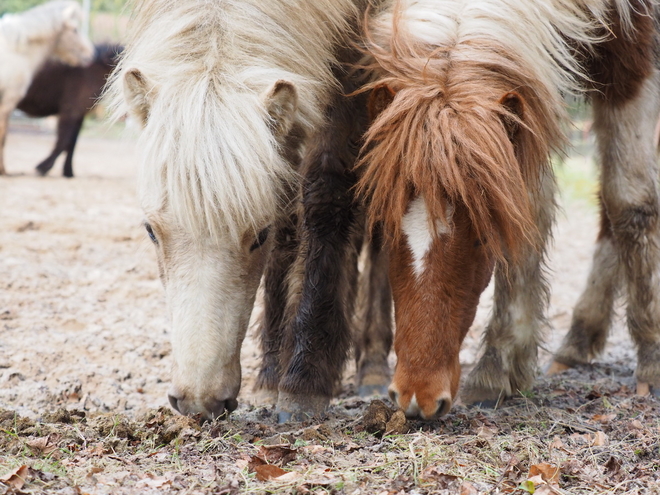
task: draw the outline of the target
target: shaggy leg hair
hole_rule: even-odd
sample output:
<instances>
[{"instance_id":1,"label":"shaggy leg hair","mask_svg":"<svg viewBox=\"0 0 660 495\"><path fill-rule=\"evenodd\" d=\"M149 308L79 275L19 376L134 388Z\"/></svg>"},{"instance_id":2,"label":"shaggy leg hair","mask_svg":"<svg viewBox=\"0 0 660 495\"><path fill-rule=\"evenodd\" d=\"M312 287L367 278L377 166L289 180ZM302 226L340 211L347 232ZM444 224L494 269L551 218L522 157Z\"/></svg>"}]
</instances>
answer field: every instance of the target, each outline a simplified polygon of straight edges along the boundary
<instances>
[{"instance_id":1,"label":"shaggy leg hair","mask_svg":"<svg viewBox=\"0 0 660 495\"><path fill-rule=\"evenodd\" d=\"M262 355L262 363L254 389L265 390L276 394L281 374L280 365L280 356L285 320L285 313L288 297L288 288L287 279L292 265L295 260L298 246L297 231L297 217L294 213L282 220L281 225L277 225L274 234L274 246L264 273L264 310L261 323L260 332Z\"/></svg>"},{"instance_id":2,"label":"shaggy leg hair","mask_svg":"<svg viewBox=\"0 0 660 495\"><path fill-rule=\"evenodd\" d=\"M554 358L556 364L552 365L551 372L589 362L603 351L614 313L614 304L620 289L619 279L622 275L616 247L612 234L612 227L601 200L601 206L600 210L601 222L600 230L590 272L585 290L580 297L574 310L571 326Z\"/></svg>"},{"instance_id":3,"label":"shaggy leg hair","mask_svg":"<svg viewBox=\"0 0 660 495\"><path fill-rule=\"evenodd\" d=\"M532 203L541 241L537 249L530 247L526 255L521 257L521 262L517 264L510 263L508 269L498 264L495 277L495 293L493 314L484 334L482 345L484 352L476 366L468 376L461 395L464 403L491 402L527 389L534 383L537 367L537 348L542 339L543 330L546 326L545 313L549 298L549 288L544 272L544 261L547 242L550 237L556 206L554 198L556 187L554 176L549 171L543 177Z\"/></svg>"},{"instance_id":4,"label":"shaggy leg hair","mask_svg":"<svg viewBox=\"0 0 660 495\"><path fill-rule=\"evenodd\" d=\"M653 385L657 391L660 386L660 302L660 227L658 223L659 202L658 185L658 168L653 139L654 127L660 112L660 71L654 70L651 76L645 81L637 94L625 103L613 104L597 94L593 98L596 129L598 133L602 172L602 194L604 205L611 222L614 241L620 254L627 291L627 317L630 333L638 349L637 380Z\"/></svg>"},{"instance_id":5,"label":"shaggy leg hair","mask_svg":"<svg viewBox=\"0 0 660 495\"><path fill-rule=\"evenodd\" d=\"M556 356L552 371L590 360L603 350L612 314L612 307L620 278L626 289L628 327L638 350L637 368L638 392L645 393L651 388L655 394L660 393L660 289L658 278L660 258L658 215L659 208L658 171L655 134L660 108L660 74L653 64L658 62L658 13L656 9L654 18L640 14L645 10L637 8L632 17L635 29L633 37L623 34L618 21L611 26L615 36L598 47L588 66L593 78L593 101L595 124L601 163L602 199L602 226L589 283L576 308L572 327Z\"/></svg>"},{"instance_id":6,"label":"shaggy leg hair","mask_svg":"<svg viewBox=\"0 0 660 495\"><path fill-rule=\"evenodd\" d=\"M388 363L388 357L392 344L392 298L388 275L388 254L383 242L382 234L379 229L366 243L363 249L364 264L359 276L357 304L354 320L354 346L357 374L356 383L359 395L365 397L375 394L386 395L391 376Z\"/></svg>"},{"instance_id":7,"label":"shaggy leg hair","mask_svg":"<svg viewBox=\"0 0 660 495\"><path fill-rule=\"evenodd\" d=\"M291 281L292 287L299 287L299 295L290 295L297 303L287 327L282 357L282 376L279 384L278 407L281 420L319 414L326 408L340 379L351 341L350 325L357 281L357 253L355 241L356 212L353 190L356 180L353 168L362 134L366 125L366 105L363 94L349 99L343 95L355 90L356 82L338 67L337 78L344 81L343 91L336 94L327 109L327 127L319 132L312 141L302 165L303 184L301 221L299 228L301 243L299 258L292 273L302 275L302 281Z\"/></svg>"}]
</instances>

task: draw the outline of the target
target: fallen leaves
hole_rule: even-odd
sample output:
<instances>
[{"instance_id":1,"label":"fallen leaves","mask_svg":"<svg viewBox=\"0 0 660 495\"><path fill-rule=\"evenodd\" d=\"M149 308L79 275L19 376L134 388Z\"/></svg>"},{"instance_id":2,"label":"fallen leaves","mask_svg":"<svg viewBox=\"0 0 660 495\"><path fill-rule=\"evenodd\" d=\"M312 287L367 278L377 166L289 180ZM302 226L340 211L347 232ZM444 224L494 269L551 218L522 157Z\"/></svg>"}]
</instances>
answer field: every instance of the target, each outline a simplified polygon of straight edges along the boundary
<instances>
[{"instance_id":1,"label":"fallen leaves","mask_svg":"<svg viewBox=\"0 0 660 495\"><path fill-rule=\"evenodd\" d=\"M58 448L55 442L51 440L51 436L41 437L26 441L27 446L35 453L39 453L43 455L48 455L58 450Z\"/></svg>"},{"instance_id":2,"label":"fallen leaves","mask_svg":"<svg viewBox=\"0 0 660 495\"><path fill-rule=\"evenodd\" d=\"M262 445L257 455L251 457L247 463L248 471L256 473L257 480L264 481L278 479L281 481L291 481L296 479L300 476L298 473L286 471L280 467L296 459L297 453L297 449L291 449L288 444L283 444L279 445Z\"/></svg>"},{"instance_id":3,"label":"fallen leaves","mask_svg":"<svg viewBox=\"0 0 660 495\"><path fill-rule=\"evenodd\" d=\"M16 490L20 490L25 483L28 475L29 469L27 465L22 465L0 477L0 482Z\"/></svg>"},{"instance_id":4,"label":"fallen leaves","mask_svg":"<svg viewBox=\"0 0 660 495\"><path fill-rule=\"evenodd\" d=\"M557 466L547 463L540 463L531 466L526 480L521 483L520 489L538 495L550 495L555 494L560 495L559 486L559 481L561 469Z\"/></svg>"}]
</instances>

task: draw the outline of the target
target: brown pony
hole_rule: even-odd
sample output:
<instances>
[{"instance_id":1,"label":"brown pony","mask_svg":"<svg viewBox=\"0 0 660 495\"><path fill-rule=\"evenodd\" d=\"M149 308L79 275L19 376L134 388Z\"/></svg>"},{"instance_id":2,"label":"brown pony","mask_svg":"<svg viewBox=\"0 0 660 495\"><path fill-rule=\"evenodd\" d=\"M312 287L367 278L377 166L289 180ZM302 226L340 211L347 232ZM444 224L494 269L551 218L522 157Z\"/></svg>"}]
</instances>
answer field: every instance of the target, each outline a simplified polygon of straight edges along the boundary
<instances>
[{"instance_id":1,"label":"brown pony","mask_svg":"<svg viewBox=\"0 0 660 495\"><path fill-rule=\"evenodd\" d=\"M390 278L395 304L397 365L389 394L408 415L429 418L448 411L458 392L460 375L459 348L473 320L480 295L496 266L495 307L483 341L484 353L467 380L463 397L466 402L493 401L532 385L549 292L542 266L553 218L555 181L550 167L550 154L565 144L561 124L567 118L562 94L592 88L603 161L603 197L612 240L623 259L628 284L631 331L639 347L638 379L660 384L658 335L654 328L660 320L655 303L660 286L651 284L660 252L655 246L657 207L652 139L658 112L657 79L653 64L654 31L649 2L636 1L632 7L624 1L553 0L407 1L392 1L367 21L366 37L373 79L369 107L373 118L360 164L363 173L357 188L367 199L369 225L382 224L391 248ZM590 357L599 346L574 336L562 352L567 364Z\"/></svg>"}]
</instances>

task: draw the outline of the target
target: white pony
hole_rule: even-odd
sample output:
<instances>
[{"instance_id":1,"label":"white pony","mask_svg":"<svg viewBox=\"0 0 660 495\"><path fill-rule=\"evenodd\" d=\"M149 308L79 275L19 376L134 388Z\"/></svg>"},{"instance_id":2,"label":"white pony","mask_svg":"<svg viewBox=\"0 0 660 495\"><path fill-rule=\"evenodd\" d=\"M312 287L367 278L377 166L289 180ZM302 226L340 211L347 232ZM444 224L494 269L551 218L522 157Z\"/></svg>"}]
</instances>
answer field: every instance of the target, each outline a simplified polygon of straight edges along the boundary
<instances>
[{"instance_id":1,"label":"white pony","mask_svg":"<svg viewBox=\"0 0 660 495\"><path fill-rule=\"evenodd\" d=\"M52 1L19 14L7 14L0 18L0 175L5 173L3 152L9 116L27 91L34 74L47 59L54 58L71 65L85 65L92 61L94 50L93 45L85 35L78 31L82 18L82 11L79 4L73 1Z\"/></svg>"},{"instance_id":2,"label":"white pony","mask_svg":"<svg viewBox=\"0 0 660 495\"><path fill-rule=\"evenodd\" d=\"M172 321L173 383L168 396L173 407L185 415L199 413L211 419L235 410L241 379L240 352L260 279L274 234L269 227L288 211L289 191L296 190L296 169L307 135L324 122L323 110L337 84L333 75L334 50L351 21L358 17L357 0L229 0L221 1L187 0L145 0L137 4L124 55L111 80L108 91L119 115L127 109L144 125L141 140L144 157L138 173L138 194L146 216L146 229L155 245Z\"/></svg>"}]
</instances>

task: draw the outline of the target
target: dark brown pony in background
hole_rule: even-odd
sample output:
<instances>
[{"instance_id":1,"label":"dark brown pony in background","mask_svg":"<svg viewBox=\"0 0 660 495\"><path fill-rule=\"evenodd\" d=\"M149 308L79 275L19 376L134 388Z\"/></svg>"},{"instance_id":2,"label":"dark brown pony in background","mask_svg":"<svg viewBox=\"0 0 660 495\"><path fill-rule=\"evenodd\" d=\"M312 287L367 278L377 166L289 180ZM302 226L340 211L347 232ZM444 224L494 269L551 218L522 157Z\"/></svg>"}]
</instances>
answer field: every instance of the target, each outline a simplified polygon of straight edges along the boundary
<instances>
[{"instance_id":1,"label":"dark brown pony in background","mask_svg":"<svg viewBox=\"0 0 660 495\"><path fill-rule=\"evenodd\" d=\"M474 318L478 300L495 267L495 302L492 316L483 339L483 354L464 385L463 398L466 402L491 402L529 388L534 380L549 291L543 270L544 255L553 220L555 183L549 157L567 141L560 127L567 117L562 94L587 90L593 102L602 166L603 225L589 286L576 310L573 326L556 360L568 366L591 359L604 345L619 274L626 285L629 328L638 349L637 379L641 389L660 386L660 305L657 171L653 135L660 108L660 92L656 58L655 6L649 1L604 0L595 3L581 0L527 1L392 1L368 21L367 42L373 76L370 109L375 118L366 136L359 190L368 200L368 225L382 224L391 249L390 279L395 305L397 365L389 394L408 415L428 418L448 412L457 394L460 375L459 348Z\"/></svg>"},{"instance_id":2,"label":"dark brown pony in background","mask_svg":"<svg viewBox=\"0 0 660 495\"><path fill-rule=\"evenodd\" d=\"M85 116L98 101L108 77L115 66L122 47L118 45L108 44L96 45L93 62L89 66L76 67L55 61L48 61L34 77L26 94L16 107L31 117L43 117L58 115L57 140L52 153L35 168L40 175L45 175L50 171L61 152L67 152L62 175L73 178L72 160L75 147Z\"/></svg>"}]
</instances>

